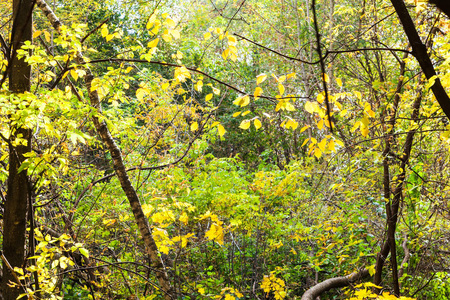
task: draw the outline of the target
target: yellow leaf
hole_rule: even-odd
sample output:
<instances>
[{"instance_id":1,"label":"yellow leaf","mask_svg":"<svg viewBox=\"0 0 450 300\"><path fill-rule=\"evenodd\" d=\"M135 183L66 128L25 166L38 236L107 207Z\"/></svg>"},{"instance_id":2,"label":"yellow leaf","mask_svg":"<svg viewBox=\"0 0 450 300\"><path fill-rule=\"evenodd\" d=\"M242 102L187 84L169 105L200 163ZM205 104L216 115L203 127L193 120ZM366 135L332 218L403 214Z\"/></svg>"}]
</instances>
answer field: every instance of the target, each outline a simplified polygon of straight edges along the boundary
<instances>
[{"instance_id":1,"label":"yellow leaf","mask_svg":"<svg viewBox=\"0 0 450 300\"><path fill-rule=\"evenodd\" d=\"M323 80L327 83L329 83L329 78L327 74L325 72L323 75Z\"/></svg>"},{"instance_id":2,"label":"yellow leaf","mask_svg":"<svg viewBox=\"0 0 450 300\"><path fill-rule=\"evenodd\" d=\"M74 79L76 82L78 79L78 75L75 69L72 69L70 72L70 74Z\"/></svg>"},{"instance_id":3,"label":"yellow leaf","mask_svg":"<svg viewBox=\"0 0 450 300\"><path fill-rule=\"evenodd\" d=\"M191 76L188 69L184 66L180 67L175 68L175 72L174 76L178 81L183 82L188 78L191 78Z\"/></svg>"},{"instance_id":4,"label":"yellow leaf","mask_svg":"<svg viewBox=\"0 0 450 300\"><path fill-rule=\"evenodd\" d=\"M167 29L163 35L162 33L162 37L165 42L169 42L172 41L172 36L170 35L168 30Z\"/></svg>"},{"instance_id":5,"label":"yellow leaf","mask_svg":"<svg viewBox=\"0 0 450 300\"><path fill-rule=\"evenodd\" d=\"M324 99L325 99L324 94L324 92L323 92L319 94L318 93L317 100L319 103L323 103Z\"/></svg>"},{"instance_id":6,"label":"yellow leaf","mask_svg":"<svg viewBox=\"0 0 450 300\"><path fill-rule=\"evenodd\" d=\"M300 129L300 133L302 133L303 132L311 126L307 125L305 126Z\"/></svg>"},{"instance_id":7,"label":"yellow leaf","mask_svg":"<svg viewBox=\"0 0 450 300\"><path fill-rule=\"evenodd\" d=\"M305 145L309 142L309 138L307 139L305 139L301 146L302 147Z\"/></svg>"},{"instance_id":8,"label":"yellow leaf","mask_svg":"<svg viewBox=\"0 0 450 300\"><path fill-rule=\"evenodd\" d=\"M278 84L278 87L280 95L281 97L284 93L285 89L283 85L282 84Z\"/></svg>"},{"instance_id":9,"label":"yellow leaf","mask_svg":"<svg viewBox=\"0 0 450 300\"><path fill-rule=\"evenodd\" d=\"M106 41L108 42L114 38L114 35L112 34L108 34L106 37Z\"/></svg>"},{"instance_id":10,"label":"yellow leaf","mask_svg":"<svg viewBox=\"0 0 450 300\"><path fill-rule=\"evenodd\" d=\"M340 146L343 147L344 147L344 143L343 142L339 140L335 140L335 143Z\"/></svg>"},{"instance_id":11,"label":"yellow leaf","mask_svg":"<svg viewBox=\"0 0 450 300\"><path fill-rule=\"evenodd\" d=\"M240 128L245 130L249 128L250 126L250 121L248 120L244 120L240 123L239 128Z\"/></svg>"},{"instance_id":12,"label":"yellow leaf","mask_svg":"<svg viewBox=\"0 0 450 300\"><path fill-rule=\"evenodd\" d=\"M214 87L212 87L213 93L216 95L220 95L220 89L218 89Z\"/></svg>"},{"instance_id":13,"label":"yellow leaf","mask_svg":"<svg viewBox=\"0 0 450 300\"><path fill-rule=\"evenodd\" d=\"M33 34L33 39L38 38L36 37L40 37L38 36L43 32L39 30L36 30Z\"/></svg>"},{"instance_id":14,"label":"yellow leaf","mask_svg":"<svg viewBox=\"0 0 450 300\"><path fill-rule=\"evenodd\" d=\"M183 213L179 218L180 221L185 225L187 225L188 221L188 217L186 213L184 211Z\"/></svg>"},{"instance_id":15,"label":"yellow leaf","mask_svg":"<svg viewBox=\"0 0 450 300\"><path fill-rule=\"evenodd\" d=\"M287 79L289 79L294 77L295 78L296 77L296 73L291 73L287 75Z\"/></svg>"},{"instance_id":16,"label":"yellow leaf","mask_svg":"<svg viewBox=\"0 0 450 300\"><path fill-rule=\"evenodd\" d=\"M163 83L161 87L162 87L163 90L165 90L169 87L170 83L168 82L164 82L166 83Z\"/></svg>"},{"instance_id":17,"label":"yellow leaf","mask_svg":"<svg viewBox=\"0 0 450 300\"><path fill-rule=\"evenodd\" d=\"M146 28L147 30L151 28L154 24L156 20L156 15L157 17L158 10L155 10L155 11L151 16L148 21L146 25Z\"/></svg>"},{"instance_id":18,"label":"yellow leaf","mask_svg":"<svg viewBox=\"0 0 450 300\"><path fill-rule=\"evenodd\" d=\"M322 155L322 153L320 149L319 148L315 148L314 151L314 156L317 156L315 157L320 158Z\"/></svg>"},{"instance_id":19,"label":"yellow leaf","mask_svg":"<svg viewBox=\"0 0 450 300\"><path fill-rule=\"evenodd\" d=\"M288 111L295 111L295 107L288 101L286 101L285 104L285 109Z\"/></svg>"},{"instance_id":20,"label":"yellow leaf","mask_svg":"<svg viewBox=\"0 0 450 300\"><path fill-rule=\"evenodd\" d=\"M212 36L210 32L209 31L205 33L204 34L204 39L207 40L210 38L212 37L210 36Z\"/></svg>"},{"instance_id":21,"label":"yellow leaf","mask_svg":"<svg viewBox=\"0 0 450 300\"><path fill-rule=\"evenodd\" d=\"M146 217L150 217L151 213L152 213L154 208L149 204L143 204L142 207L144 214Z\"/></svg>"},{"instance_id":22,"label":"yellow leaf","mask_svg":"<svg viewBox=\"0 0 450 300\"><path fill-rule=\"evenodd\" d=\"M203 83L203 81L201 80L199 80L194 87L195 87L196 90L200 92L202 91Z\"/></svg>"},{"instance_id":23,"label":"yellow leaf","mask_svg":"<svg viewBox=\"0 0 450 300\"><path fill-rule=\"evenodd\" d=\"M103 37L107 36L109 32L106 24L103 24L101 27L101 36Z\"/></svg>"},{"instance_id":24,"label":"yellow leaf","mask_svg":"<svg viewBox=\"0 0 450 300\"><path fill-rule=\"evenodd\" d=\"M259 75L256 77L257 81L256 79L257 85L258 85L263 82L267 79L267 75L263 73Z\"/></svg>"},{"instance_id":25,"label":"yellow leaf","mask_svg":"<svg viewBox=\"0 0 450 300\"><path fill-rule=\"evenodd\" d=\"M248 95L242 97L238 97L234 102L233 100L233 104L238 105L242 107L246 106L250 103L250 99Z\"/></svg>"},{"instance_id":26,"label":"yellow leaf","mask_svg":"<svg viewBox=\"0 0 450 300\"><path fill-rule=\"evenodd\" d=\"M263 91L262 88L258 87L256 87L254 93L255 100L257 100L255 99L261 95Z\"/></svg>"},{"instance_id":27,"label":"yellow leaf","mask_svg":"<svg viewBox=\"0 0 450 300\"><path fill-rule=\"evenodd\" d=\"M222 56L225 61L229 55L230 50L228 48L226 49L222 52Z\"/></svg>"},{"instance_id":28,"label":"yellow leaf","mask_svg":"<svg viewBox=\"0 0 450 300\"><path fill-rule=\"evenodd\" d=\"M190 127L191 131L195 131L198 130L198 126L199 128L198 123L199 122L193 122Z\"/></svg>"},{"instance_id":29,"label":"yellow leaf","mask_svg":"<svg viewBox=\"0 0 450 300\"><path fill-rule=\"evenodd\" d=\"M360 92L356 91L354 92L358 99L361 100L362 98L362 96Z\"/></svg>"},{"instance_id":30,"label":"yellow leaf","mask_svg":"<svg viewBox=\"0 0 450 300\"><path fill-rule=\"evenodd\" d=\"M240 111L233 113L233 115L231 116L236 117L238 116L242 113Z\"/></svg>"},{"instance_id":31,"label":"yellow leaf","mask_svg":"<svg viewBox=\"0 0 450 300\"><path fill-rule=\"evenodd\" d=\"M261 128L262 125L259 119L255 119L254 121L254 125L257 131L260 127Z\"/></svg>"},{"instance_id":32,"label":"yellow leaf","mask_svg":"<svg viewBox=\"0 0 450 300\"><path fill-rule=\"evenodd\" d=\"M158 33L161 26L161 22L159 20L155 20L155 22L153 23L155 23L154 27L149 33L152 35L156 35Z\"/></svg>"},{"instance_id":33,"label":"yellow leaf","mask_svg":"<svg viewBox=\"0 0 450 300\"><path fill-rule=\"evenodd\" d=\"M366 127L361 127L360 132L361 130L361 135L362 133L363 137L367 137L369 133L369 129Z\"/></svg>"},{"instance_id":34,"label":"yellow leaf","mask_svg":"<svg viewBox=\"0 0 450 300\"><path fill-rule=\"evenodd\" d=\"M224 238L223 228L219 225L216 223L212 223L210 229L205 233L205 237L206 237L210 240L212 240L220 244L221 246L223 243L223 236Z\"/></svg>"},{"instance_id":35,"label":"yellow leaf","mask_svg":"<svg viewBox=\"0 0 450 300\"><path fill-rule=\"evenodd\" d=\"M228 42L229 44L233 44L233 46L236 42L237 41L235 36L231 35L229 35L227 36Z\"/></svg>"},{"instance_id":36,"label":"yellow leaf","mask_svg":"<svg viewBox=\"0 0 450 300\"><path fill-rule=\"evenodd\" d=\"M313 114L315 110L314 107L313 103L309 101L308 100L305 104L305 106L304 106L306 111L311 114Z\"/></svg>"},{"instance_id":37,"label":"yellow leaf","mask_svg":"<svg viewBox=\"0 0 450 300\"><path fill-rule=\"evenodd\" d=\"M341 86L342 88L342 80L340 78L336 78L336 82L340 88Z\"/></svg>"},{"instance_id":38,"label":"yellow leaf","mask_svg":"<svg viewBox=\"0 0 450 300\"><path fill-rule=\"evenodd\" d=\"M148 48L155 48L157 45L159 41L159 38L157 38L151 41L147 44Z\"/></svg>"},{"instance_id":39,"label":"yellow leaf","mask_svg":"<svg viewBox=\"0 0 450 300\"><path fill-rule=\"evenodd\" d=\"M244 116L250 113L252 111L248 110L244 112L243 111L242 116Z\"/></svg>"},{"instance_id":40,"label":"yellow leaf","mask_svg":"<svg viewBox=\"0 0 450 300\"><path fill-rule=\"evenodd\" d=\"M44 35L47 42L50 42L51 38L51 36L49 32L45 31L44 30Z\"/></svg>"},{"instance_id":41,"label":"yellow leaf","mask_svg":"<svg viewBox=\"0 0 450 300\"><path fill-rule=\"evenodd\" d=\"M142 101L144 97L147 93L145 89L141 88L139 88L138 90L137 88L136 94L136 98L140 101Z\"/></svg>"},{"instance_id":42,"label":"yellow leaf","mask_svg":"<svg viewBox=\"0 0 450 300\"><path fill-rule=\"evenodd\" d=\"M335 151L335 144L334 140L330 140L328 144L328 149L333 152Z\"/></svg>"},{"instance_id":43,"label":"yellow leaf","mask_svg":"<svg viewBox=\"0 0 450 300\"><path fill-rule=\"evenodd\" d=\"M226 132L225 128L220 124L216 127L218 128L218 133L220 137L223 137Z\"/></svg>"},{"instance_id":44,"label":"yellow leaf","mask_svg":"<svg viewBox=\"0 0 450 300\"><path fill-rule=\"evenodd\" d=\"M323 119L321 119L317 124L318 129L322 130L321 129L323 128L324 124Z\"/></svg>"},{"instance_id":45,"label":"yellow leaf","mask_svg":"<svg viewBox=\"0 0 450 300\"><path fill-rule=\"evenodd\" d=\"M174 38L175 39L179 39L181 36L179 30L174 29L170 31L170 33Z\"/></svg>"},{"instance_id":46,"label":"yellow leaf","mask_svg":"<svg viewBox=\"0 0 450 300\"><path fill-rule=\"evenodd\" d=\"M285 128L289 129L290 127L293 131L294 130L298 127L298 122L297 122L294 120L290 119L286 122L285 127Z\"/></svg>"},{"instance_id":47,"label":"yellow leaf","mask_svg":"<svg viewBox=\"0 0 450 300\"><path fill-rule=\"evenodd\" d=\"M213 98L213 94L211 93L207 95L206 94L205 101L209 101Z\"/></svg>"},{"instance_id":48,"label":"yellow leaf","mask_svg":"<svg viewBox=\"0 0 450 300\"><path fill-rule=\"evenodd\" d=\"M176 26L175 22L170 18L167 18L165 22L168 27L172 27L172 28Z\"/></svg>"},{"instance_id":49,"label":"yellow leaf","mask_svg":"<svg viewBox=\"0 0 450 300\"><path fill-rule=\"evenodd\" d=\"M320 150L323 152L325 151L327 143L327 140L324 138L321 142L317 144Z\"/></svg>"}]
</instances>

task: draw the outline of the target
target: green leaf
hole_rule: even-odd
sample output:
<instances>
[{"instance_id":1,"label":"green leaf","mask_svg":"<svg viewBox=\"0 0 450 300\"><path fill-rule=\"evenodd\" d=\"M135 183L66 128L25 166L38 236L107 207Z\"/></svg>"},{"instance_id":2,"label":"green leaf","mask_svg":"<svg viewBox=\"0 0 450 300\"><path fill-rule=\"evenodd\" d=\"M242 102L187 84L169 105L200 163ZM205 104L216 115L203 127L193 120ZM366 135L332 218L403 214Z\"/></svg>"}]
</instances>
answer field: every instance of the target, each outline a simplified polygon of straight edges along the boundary
<instances>
[{"instance_id":1,"label":"green leaf","mask_svg":"<svg viewBox=\"0 0 450 300\"><path fill-rule=\"evenodd\" d=\"M80 253L87 258L89 258L89 251L87 249L83 248L79 248Z\"/></svg>"}]
</instances>

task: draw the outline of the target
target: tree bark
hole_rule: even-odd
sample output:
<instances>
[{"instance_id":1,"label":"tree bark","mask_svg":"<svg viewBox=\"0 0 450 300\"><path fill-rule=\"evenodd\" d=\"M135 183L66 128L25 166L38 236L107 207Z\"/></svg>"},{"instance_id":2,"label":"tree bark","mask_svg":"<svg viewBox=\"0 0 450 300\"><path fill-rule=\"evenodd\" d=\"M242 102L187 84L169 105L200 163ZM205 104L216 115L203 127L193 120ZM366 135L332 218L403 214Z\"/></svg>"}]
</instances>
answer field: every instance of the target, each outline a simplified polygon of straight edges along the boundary
<instances>
[{"instance_id":1,"label":"tree bark","mask_svg":"<svg viewBox=\"0 0 450 300\"><path fill-rule=\"evenodd\" d=\"M421 40L419 35L403 0L391 0L391 1L402 24L404 30L412 47L412 53L419 63L419 64L427 79L429 79L436 75L437 75L431 60L427 52L427 48ZM437 100L445 114L450 120L450 99L440 81L438 77L431 88Z\"/></svg>"},{"instance_id":2,"label":"tree bark","mask_svg":"<svg viewBox=\"0 0 450 300\"><path fill-rule=\"evenodd\" d=\"M331 278L324 281L315 285L306 291L302 296L301 300L314 300L322 294L327 291L334 288L339 288L348 286L353 283L361 279L369 276L369 272L366 268L359 271L346 276Z\"/></svg>"},{"instance_id":3,"label":"tree bark","mask_svg":"<svg viewBox=\"0 0 450 300\"><path fill-rule=\"evenodd\" d=\"M31 151L31 130L19 127L12 127L9 142L9 164L6 200L5 202L3 236L3 275L1 289L5 300L14 300L24 291L16 287L11 287L7 284L12 282L18 284L15 277L8 266L22 268L25 264L26 222L27 224L27 204L31 193L29 186L28 178L25 170L19 173L18 170L24 158L23 154L27 152ZM33 0L13 0L13 22L11 38L12 43L10 60L9 75L9 88L12 93L19 94L29 91L30 87L31 67L22 59L18 59L16 51L23 45L25 41L32 39L32 20ZM26 144L13 145L13 142L19 137L26 140Z\"/></svg>"},{"instance_id":4,"label":"tree bark","mask_svg":"<svg viewBox=\"0 0 450 300\"><path fill-rule=\"evenodd\" d=\"M450 18L450 1L446 0L430 0L429 2L436 5L436 6Z\"/></svg>"},{"instance_id":5,"label":"tree bark","mask_svg":"<svg viewBox=\"0 0 450 300\"><path fill-rule=\"evenodd\" d=\"M122 157L121 150L115 142L107 126L106 122L100 120L98 115L102 113L100 101L97 91L92 91L91 86L94 76L92 72L86 63L81 52L78 52L76 56L77 63L83 65L86 72L84 79L89 96L91 105L97 109L98 114L92 117L94 125L98 134L110 152L114 165L115 174L116 174L129 202L135 219L146 247L146 251L150 257L154 268L157 270L155 275L159 283L161 289L163 293L164 299L169 300L174 299L174 292L169 280L164 264L152 235L151 228L147 218L144 214L142 208L139 198L127 174L125 166ZM36 2L52 25L56 30L60 29L61 23L44 0L36 0Z\"/></svg>"}]
</instances>

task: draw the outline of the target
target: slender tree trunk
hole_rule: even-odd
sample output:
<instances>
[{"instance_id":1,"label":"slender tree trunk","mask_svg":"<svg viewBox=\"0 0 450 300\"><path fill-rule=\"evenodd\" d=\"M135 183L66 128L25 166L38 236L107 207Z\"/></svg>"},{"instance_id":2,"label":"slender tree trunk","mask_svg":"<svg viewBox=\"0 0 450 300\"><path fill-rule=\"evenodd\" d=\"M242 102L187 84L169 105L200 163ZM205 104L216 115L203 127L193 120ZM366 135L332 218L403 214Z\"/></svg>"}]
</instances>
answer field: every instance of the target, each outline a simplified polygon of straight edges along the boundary
<instances>
[{"instance_id":1,"label":"slender tree trunk","mask_svg":"<svg viewBox=\"0 0 450 300\"><path fill-rule=\"evenodd\" d=\"M105 122L100 120L98 116L93 116L93 122L98 134L110 152L114 165L115 172L130 204L134 217L140 231L143 240L146 247L146 251L150 257L154 268L156 269L155 275L159 283L161 289L166 300L174 299L174 292L169 280L165 267L160 255L156 244L153 238L150 225L146 216L144 215L140 201L135 189L128 177L122 157L121 150L115 142ZM97 108L98 113L101 114L101 105L97 91L92 91L91 86L94 76L90 68L85 66L86 74L84 78L90 101L92 106ZM36 0L36 3L43 12L52 25L57 31L60 29L61 23L44 0ZM85 65L85 61L81 52L77 52L77 63Z\"/></svg>"},{"instance_id":2,"label":"slender tree trunk","mask_svg":"<svg viewBox=\"0 0 450 300\"><path fill-rule=\"evenodd\" d=\"M27 216L27 205L30 193L27 175L25 170L19 173L18 170L24 158L23 154L27 152L31 151L31 132L29 129L13 127L10 137L9 146L9 173L7 186L8 186L4 213L3 246L3 276L1 289L5 300L12 300L17 298L19 294L23 292L21 289L8 286L10 282L17 283L15 278L9 267L23 267L25 263L26 226ZM17 59L16 50L20 48L26 40L32 40L32 18L33 0L13 0L13 19L11 51L9 74L9 87L11 92L17 94L23 93L30 90L30 85L31 67L22 59ZM26 144L14 145L14 141L18 136L26 140Z\"/></svg>"}]
</instances>

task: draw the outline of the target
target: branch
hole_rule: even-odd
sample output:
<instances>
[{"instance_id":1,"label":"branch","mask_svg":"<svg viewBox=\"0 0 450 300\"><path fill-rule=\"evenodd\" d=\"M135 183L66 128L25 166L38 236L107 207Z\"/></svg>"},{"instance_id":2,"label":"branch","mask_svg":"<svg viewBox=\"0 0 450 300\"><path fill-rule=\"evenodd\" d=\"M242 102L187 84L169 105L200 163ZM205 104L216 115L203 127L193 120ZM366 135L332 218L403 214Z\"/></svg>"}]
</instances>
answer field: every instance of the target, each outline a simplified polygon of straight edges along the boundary
<instances>
[{"instance_id":1,"label":"branch","mask_svg":"<svg viewBox=\"0 0 450 300\"><path fill-rule=\"evenodd\" d=\"M306 291L302 296L301 300L315 300L319 296L325 292L331 289L344 287L348 286L357 281L364 278L369 276L369 272L368 269L361 269L360 271L350 274L346 276L331 278L324 281L315 285Z\"/></svg>"},{"instance_id":2,"label":"branch","mask_svg":"<svg viewBox=\"0 0 450 300\"><path fill-rule=\"evenodd\" d=\"M317 16L316 9L316 1L314 0L312 2L312 7L314 24L316 36L317 49L317 53L318 53L321 70L321 76L324 93L326 107L328 120L331 133L333 133L333 123L331 117L331 108L330 108L328 92L326 80L325 78L326 74L325 65L325 61L324 63L325 58L322 54L321 45L321 35L319 31Z\"/></svg>"},{"instance_id":3,"label":"branch","mask_svg":"<svg viewBox=\"0 0 450 300\"><path fill-rule=\"evenodd\" d=\"M108 18L102 22L88 33L86 36L81 39L80 43L83 44L86 39L101 27L101 26L109 21L109 18Z\"/></svg>"},{"instance_id":4,"label":"branch","mask_svg":"<svg viewBox=\"0 0 450 300\"><path fill-rule=\"evenodd\" d=\"M236 33L234 33L232 34L255 45L261 48L276 54L287 59L291 60L296 61L310 65L314 65L319 63L321 61L320 60L313 62L311 62L299 59L294 57L288 56L284 54L269 48L258 43L243 36Z\"/></svg>"}]
</instances>

